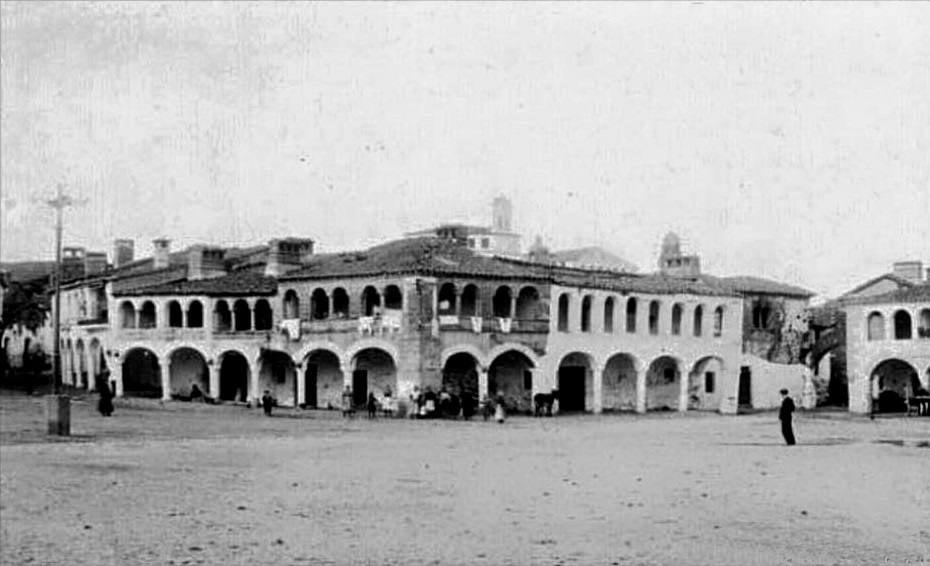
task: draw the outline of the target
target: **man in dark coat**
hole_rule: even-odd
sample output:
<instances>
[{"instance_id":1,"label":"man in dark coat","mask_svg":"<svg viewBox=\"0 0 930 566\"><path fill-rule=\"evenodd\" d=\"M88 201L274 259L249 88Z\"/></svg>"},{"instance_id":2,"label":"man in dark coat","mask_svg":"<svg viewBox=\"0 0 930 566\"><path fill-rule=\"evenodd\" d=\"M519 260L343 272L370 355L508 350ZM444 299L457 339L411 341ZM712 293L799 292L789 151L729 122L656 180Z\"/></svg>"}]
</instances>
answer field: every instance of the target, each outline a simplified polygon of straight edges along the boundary
<instances>
[{"instance_id":1,"label":"man in dark coat","mask_svg":"<svg viewBox=\"0 0 930 566\"><path fill-rule=\"evenodd\" d=\"M792 427L792 414L795 410L795 405L791 397L788 397L788 389L781 389L782 400L783 399L779 413L779 417L781 424L782 434L787 445L792 446L796 443Z\"/></svg>"},{"instance_id":2,"label":"man in dark coat","mask_svg":"<svg viewBox=\"0 0 930 566\"><path fill-rule=\"evenodd\" d=\"M110 374L108 370L104 370L99 378L98 377L97 387L100 397L98 403L98 410L103 416L107 417L111 416L114 410L114 406L112 401L113 395L108 378Z\"/></svg>"},{"instance_id":3,"label":"man in dark coat","mask_svg":"<svg viewBox=\"0 0 930 566\"><path fill-rule=\"evenodd\" d=\"M263 409L266 416L272 416L272 409L275 403L274 399L271 395L269 390L265 390L263 395L261 399Z\"/></svg>"}]
</instances>

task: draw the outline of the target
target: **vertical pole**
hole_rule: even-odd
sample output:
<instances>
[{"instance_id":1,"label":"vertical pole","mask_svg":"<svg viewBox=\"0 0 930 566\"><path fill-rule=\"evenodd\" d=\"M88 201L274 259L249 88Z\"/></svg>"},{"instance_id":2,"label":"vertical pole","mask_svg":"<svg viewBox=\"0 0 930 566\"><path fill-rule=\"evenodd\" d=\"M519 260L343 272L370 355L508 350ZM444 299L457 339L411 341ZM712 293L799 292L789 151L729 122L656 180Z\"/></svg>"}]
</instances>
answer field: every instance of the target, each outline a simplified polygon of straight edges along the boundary
<instances>
[{"instance_id":1,"label":"vertical pole","mask_svg":"<svg viewBox=\"0 0 930 566\"><path fill-rule=\"evenodd\" d=\"M53 352L53 380L54 394L59 395L62 387L60 340L60 309L61 253L63 203L62 196L62 186L60 183L57 188L56 203L56 259L54 275L54 302L53 333L54 337Z\"/></svg>"}]
</instances>

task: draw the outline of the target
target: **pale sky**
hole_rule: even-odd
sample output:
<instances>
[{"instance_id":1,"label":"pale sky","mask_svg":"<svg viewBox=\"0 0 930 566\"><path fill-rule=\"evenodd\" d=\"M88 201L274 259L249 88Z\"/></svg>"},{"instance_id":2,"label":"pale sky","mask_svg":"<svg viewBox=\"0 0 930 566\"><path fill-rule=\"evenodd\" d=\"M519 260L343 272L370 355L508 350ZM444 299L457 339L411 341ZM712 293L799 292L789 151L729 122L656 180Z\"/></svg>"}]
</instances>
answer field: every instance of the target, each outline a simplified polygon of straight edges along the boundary
<instances>
[{"instance_id":1,"label":"pale sky","mask_svg":"<svg viewBox=\"0 0 930 566\"><path fill-rule=\"evenodd\" d=\"M85 204L67 213L66 243L110 252L114 237L135 238L137 255L147 255L154 237L169 236L175 249L197 242L246 246L284 235L312 237L321 252L363 247L444 221L490 222L490 201L498 193L511 197L525 247L539 233L553 249L598 244L652 271L663 233L675 230L709 273L763 275L833 296L889 269L896 259L930 259L930 5L914 3L743 4L699 2L666 4L495 4L73 3L3 2L0 41L2 64L2 217L0 258L6 261L53 257L52 215L39 204L61 182Z\"/></svg>"}]
</instances>

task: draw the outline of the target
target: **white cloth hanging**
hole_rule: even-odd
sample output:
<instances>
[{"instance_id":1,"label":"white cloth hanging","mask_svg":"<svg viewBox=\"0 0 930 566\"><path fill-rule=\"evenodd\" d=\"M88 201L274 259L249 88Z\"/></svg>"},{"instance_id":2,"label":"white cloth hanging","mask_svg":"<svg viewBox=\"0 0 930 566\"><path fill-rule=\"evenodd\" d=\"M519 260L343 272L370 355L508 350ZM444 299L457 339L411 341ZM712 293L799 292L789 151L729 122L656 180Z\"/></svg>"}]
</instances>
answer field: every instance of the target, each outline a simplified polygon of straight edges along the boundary
<instances>
[{"instance_id":1,"label":"white cloth hanging","mask_svg":"<svg viewBox=\"0 0 930 566\"><path fill-rule=\"evenodd\" d=\"M367 316L365 317L359 317L358 322L358 330L359 334L365 334L363 333L373 334L373 329L374 317Z\"/></svg>"},{"instance_id":2,"label":"white cloth hanging","mask_svg":"<svg viewBox=\"0 0 930 566\"><path fill-rule=\"evenodd\" d=\"M482 325L482 317L472 316L470 319L472 327L473 332L477 334L481 333Z\"/></svg>"},{"instance_id":3,"label":"white cloth hanging","mask_svg":"<svg viewBox=\"0 0 930 566\"><path fill-rule=\"evenodd\" d=\"M280 327L287 336L290 341L299 341L301 336L301 321L298 317L294 319L285 319L280 322Z\"/></svg>"},{"instance_id":4,"label":"white cloth hanging","mask_svg":"<svg viewBox=\"0 0 930 566\"><path fill-rule=\"evenodd\" d=\"M512 319L508 317L509 318L498 317L498 322L501 332L506 333L510 333L512 326Z\"/></svg>"}]
</instances>

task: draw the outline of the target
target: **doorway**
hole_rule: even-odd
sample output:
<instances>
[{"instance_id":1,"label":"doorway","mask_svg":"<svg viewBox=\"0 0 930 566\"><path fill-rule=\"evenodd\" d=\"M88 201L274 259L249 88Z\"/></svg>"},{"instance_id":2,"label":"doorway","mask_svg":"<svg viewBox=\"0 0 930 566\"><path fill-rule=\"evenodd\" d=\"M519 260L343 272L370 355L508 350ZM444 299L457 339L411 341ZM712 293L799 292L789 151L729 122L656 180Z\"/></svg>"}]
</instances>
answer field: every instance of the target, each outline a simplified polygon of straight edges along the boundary
<instances>
[{"instance_id":1,"label":"doorway","mask_svg":"<svg viewBox=\"0 0 930 566\"><path fill-rule=\"evenodd\" d=\"M318 406L317 393L317 381L319 370L319 365L310 363L307 366L305 373L305 389L304 402L305 406L312 407Z\"/></svg>"},{"instance_id":2,"label":"doorway","mask_svg":"<svg viewBox=\"0 0 930 566\"><path fill-rule=\"evenodd\" d=\"M354 406L363 406L367 403L368 390L367 392L368 370L354 370L352 377L353 400Z\"/></svg>"},{"instance_id":3,"label":"doorway","mask_svg":"<svg viewBox=\"0 0 930 566\"><path fill-rule=\"evenodd\" d=\"M581 412L585 410L585 393L586 367L582 366L561 366L558 372L559 384L558 388L559 392L559 409L563 412Z\"/></svg>"},{"instance_id":4,"label":"doorway","mask_svg":"<svg viewBox=\"0 0 930 566\"><path fill-rule=\"evenodd\" d=\"M741 366L739 378L738 399L738 404L740 408L752 408L751 385L751 368L747 366Z\"/></svg>"}]
</instances>

